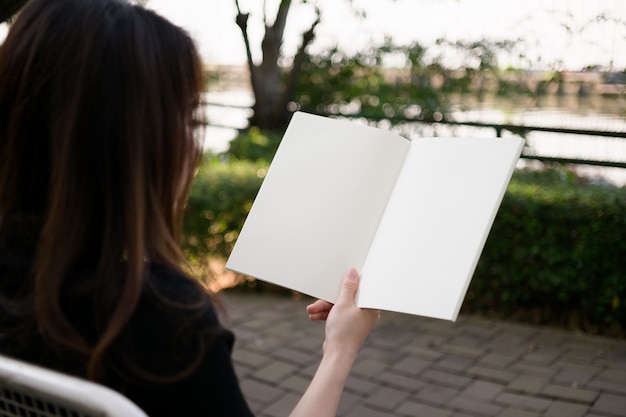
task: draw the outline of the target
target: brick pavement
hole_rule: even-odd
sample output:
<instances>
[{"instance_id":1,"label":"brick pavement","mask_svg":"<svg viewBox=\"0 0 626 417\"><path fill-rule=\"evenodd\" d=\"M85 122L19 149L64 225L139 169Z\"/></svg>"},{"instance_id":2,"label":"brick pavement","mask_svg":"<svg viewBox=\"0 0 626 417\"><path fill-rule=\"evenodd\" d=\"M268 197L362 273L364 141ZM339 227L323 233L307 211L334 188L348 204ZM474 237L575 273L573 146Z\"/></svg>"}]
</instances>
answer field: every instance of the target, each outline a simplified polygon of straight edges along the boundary
<instances>
[{"instance_id":1,"label":"brick pavement","mask_svg":"<svg viewBox=\"0 0 626 417\"><path fill-rule=\"evenodd\" d=\"M461 315L455 323L400 314L383 312L381 320L367 340L358 356L341 401L338 416L343 417L480 417L484 416L507 417L626 417L626 341ZM306 388L319 362L323 337L323 323L309 321L303 309L310 299L291 300L287 297L221 292L228 314L223 320L237 335L233 358L243 391L257 417L282 417L288 415Z\"/></svg>"}]
</instances>

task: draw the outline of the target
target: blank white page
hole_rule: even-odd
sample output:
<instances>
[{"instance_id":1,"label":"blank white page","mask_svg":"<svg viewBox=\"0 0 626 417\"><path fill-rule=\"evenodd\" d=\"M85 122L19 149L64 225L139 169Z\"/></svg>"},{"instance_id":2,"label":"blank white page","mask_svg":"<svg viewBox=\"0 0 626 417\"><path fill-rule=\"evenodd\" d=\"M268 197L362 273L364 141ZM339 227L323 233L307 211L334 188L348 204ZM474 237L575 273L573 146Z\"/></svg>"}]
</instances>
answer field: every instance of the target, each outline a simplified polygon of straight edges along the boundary
<instances>
[{"instance_id":1,"label":"blank white page","mask_svg":"<svg viewBox=\"0 0 626 417\"><path fill-rule=\"evenodd\" d=\"M518 138L430 138L414 140L363 268L358 306L377 308L451 320L456 318L484 244L521 151L524 141Z\"/></svg>"},{"instance_id":2,"label":"blank white page","mask_svg":"<svg viewBox=\"0 0 626 417\"><path fill-rule=\"evenodd\" d=\"M361 268L410 144L409 140L380 129L296 112L286 132L227 263L228 269L329 301L334 301L338 293L342 275L350 267Z\"/></svg>"}]
</instances>

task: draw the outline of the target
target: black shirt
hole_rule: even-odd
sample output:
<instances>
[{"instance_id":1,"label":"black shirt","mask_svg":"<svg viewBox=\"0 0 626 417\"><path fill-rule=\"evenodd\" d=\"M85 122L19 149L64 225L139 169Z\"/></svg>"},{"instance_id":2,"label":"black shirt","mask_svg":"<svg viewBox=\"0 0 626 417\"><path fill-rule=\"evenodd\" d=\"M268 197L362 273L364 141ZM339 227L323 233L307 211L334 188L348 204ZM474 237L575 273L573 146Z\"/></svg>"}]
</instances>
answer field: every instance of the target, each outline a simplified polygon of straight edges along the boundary
<instances>
[{"instance_id":1,"label":"black shirt","mask_svg":"<svg viewBox=\"0 0 626 417\"><path fill-rule=\"evenodd\" d=\"M125 331L133 333L127 350L133 350L131 356L141 362L142 369L152 370L156 373L168 373L168 367L185 362L187 357L196 357L198 345L204 344L201 361L189 375L178 381L166 383L148 383L120 373L114 375L110 385L131 399L151 417L166 416L220 416L247 417L252 415L242 394L231 359L231 352L234 340L233 334L220 325L213 304L208 303L200 313L166 305L152 294L146 293L142 298L134 315ZM180 305L198 303L199 298L206 297L189 278L173 270L152 264L150 278L156 294L177 294L169 299ZM190 314L189 320L181 320L180 314Z\"/></svg>"},{"instance_id":2,"label":"black shirt","mask_svg":"<svg viewBox=\"0 0 626 417\"><path fill-rule=\"evenodd\" d=\"M208 295L190 278L175 269L147 263L147 274L143 292L135 312L116 343L124 344L119 350L128 354L123 357L108 359L106 385L120 392L134 402L151 417L201 416L247 417L253 416L242 394L231 359L234 334L220 325L215 308ZM58 350L46 345L38 334L28 307L28 277L32 263L32 247L12 245L6 239L4 249L0 248L0 353L77 376L84 376L85 365L73 356L59 354ZM78 301L63 306L65 314L78 331L89 340L95 332L91 303ZM192 369L182 377L169 382L166 378L182 370Z\"/></svg>"}]
</instances>

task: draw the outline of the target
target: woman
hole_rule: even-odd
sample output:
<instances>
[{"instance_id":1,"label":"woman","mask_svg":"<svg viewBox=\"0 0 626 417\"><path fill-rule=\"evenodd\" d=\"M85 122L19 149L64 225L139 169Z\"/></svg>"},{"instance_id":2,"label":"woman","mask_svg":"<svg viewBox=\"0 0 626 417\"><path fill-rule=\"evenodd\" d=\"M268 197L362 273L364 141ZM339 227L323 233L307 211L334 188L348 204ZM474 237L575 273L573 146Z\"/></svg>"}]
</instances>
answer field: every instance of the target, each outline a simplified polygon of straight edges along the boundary
<instances>
[{"instance_id":1,"label":"woman","mask_svg":"<svg viewBox=\"0 0 626 417\"><path fill-rule=\"evenodd\" d=\"M31 0L18 16L0 50L0 353L106 384L129 397L152 416L251 416L241 392L229 357L234 335L219 324L210 295L179 268L184 261L179 245L182 213L200 153L202 116L200 107L203 79L199 57L190 37L182 30L147 9L118 0ZM380 313L356 308L353 303L359 276L353 269L345 276L336 306L320 301L307 307L311 320L327 319L323 358L319 370L292 415L334 416L339 398L357 351Z\"/></svg>"}]
</instances>

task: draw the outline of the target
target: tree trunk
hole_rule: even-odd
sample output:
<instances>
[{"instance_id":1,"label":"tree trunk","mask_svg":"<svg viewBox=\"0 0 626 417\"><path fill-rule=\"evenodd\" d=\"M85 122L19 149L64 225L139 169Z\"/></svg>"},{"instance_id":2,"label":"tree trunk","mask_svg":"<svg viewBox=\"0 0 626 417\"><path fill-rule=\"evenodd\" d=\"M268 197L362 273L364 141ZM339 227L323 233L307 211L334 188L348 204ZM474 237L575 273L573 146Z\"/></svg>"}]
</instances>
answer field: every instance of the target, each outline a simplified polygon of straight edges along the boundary
<instances>
[{"instance_id":1,"label":"tree trunk","mask_svg":"<svg viewBox=\"0 0 626 417\"><path fill-rule=\"evenodd\" d=\"M292 66L284 78L283 69L279 66L280 54L286 21L291 4L291 0L282 0L273 23L270 26L265 18L265 34L262 44L262 60L259 64L255 64L252 58L247 29L248 14L242 13L236 0L238 15L236 21L242 32L246 49L252 89L255 99L253 107L253 115L249 121L251 126L255 126L267 130L280 130L285 127L289 119L288 103L293 100L302 64L306 56L305 49L314 37L314 30L319 21L319 17L307 32L303 34L302 43Z\"/></svg>"}]
</instances>

